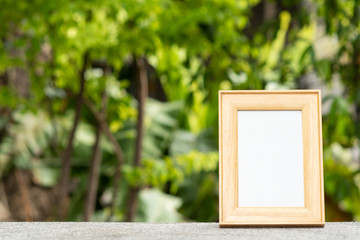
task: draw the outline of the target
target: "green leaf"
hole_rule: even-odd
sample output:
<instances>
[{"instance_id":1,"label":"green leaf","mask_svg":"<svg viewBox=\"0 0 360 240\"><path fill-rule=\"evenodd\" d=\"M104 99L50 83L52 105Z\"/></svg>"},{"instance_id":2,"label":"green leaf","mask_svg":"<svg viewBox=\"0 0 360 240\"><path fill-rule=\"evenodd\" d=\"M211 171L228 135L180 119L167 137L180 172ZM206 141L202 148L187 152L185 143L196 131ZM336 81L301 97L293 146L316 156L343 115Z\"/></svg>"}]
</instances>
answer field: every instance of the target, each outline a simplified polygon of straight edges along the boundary
<instances>
[{"instance_id":1,"label":"green leaf","mask_svg":"<svg viewBox=\"0 0 360 240\"><path fill-rule=\"evenodd\" d=\"M139 194L139 208L138 213L135 220L137 221L146 222L178 222L182 220L180 213L176 210L181 206L181 200L174 196L168 195L156 189L142 189Z\"/></svg>"},{"instance_id":2,"label":"green leaf","mask_svg":"<svg viewBox=\"0 0 360 240\"><path fill-rule=\"evenodd\" d=\"M44 164L36 164L32 169L33 179L34 183L40 186L47 187L52 187L56 185L60 176L60 169L58 168L54 168L48 167Z\"/></svg>"}]
</instances>

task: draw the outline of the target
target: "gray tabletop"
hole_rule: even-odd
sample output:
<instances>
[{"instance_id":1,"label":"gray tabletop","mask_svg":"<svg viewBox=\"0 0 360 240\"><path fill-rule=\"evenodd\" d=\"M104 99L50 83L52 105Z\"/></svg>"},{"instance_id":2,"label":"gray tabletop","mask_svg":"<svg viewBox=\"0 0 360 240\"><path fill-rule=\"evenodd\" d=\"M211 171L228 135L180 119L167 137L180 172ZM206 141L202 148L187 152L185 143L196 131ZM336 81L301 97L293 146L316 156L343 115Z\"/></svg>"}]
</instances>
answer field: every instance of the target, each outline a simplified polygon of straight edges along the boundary
<instances>
[{"instance_id":1,"label":"gray tabletop","mask_svg":"<svg viewBox=\"0 0 360 240\"><path fill-rule=\"evenodd\" d=\"M288 240L299 239L332 239L336 240L345 239L355 239L360 240L360 222L332 223L326 223L325 228L219 228L218 223L177 223L171 224L159 223L155 224L147 223L99 223L93 222L89 223L81 222L34 222L30 223L20 222L4 222L0 224L0 239L134 239L139 240L150 239L162 239L166 240L177 239L255 239L284 239Z\"/></svg>"}]
</instances>

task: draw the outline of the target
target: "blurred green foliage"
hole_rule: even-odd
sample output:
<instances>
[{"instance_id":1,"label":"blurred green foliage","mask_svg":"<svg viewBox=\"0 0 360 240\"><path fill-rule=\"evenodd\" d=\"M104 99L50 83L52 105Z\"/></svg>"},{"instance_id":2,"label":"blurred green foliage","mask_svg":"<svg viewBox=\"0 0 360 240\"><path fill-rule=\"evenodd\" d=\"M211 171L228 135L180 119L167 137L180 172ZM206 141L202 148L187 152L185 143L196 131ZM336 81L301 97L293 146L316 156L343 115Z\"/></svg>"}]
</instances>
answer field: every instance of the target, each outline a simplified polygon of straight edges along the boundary
<instances>
[{"instance_id":1,"label":"blurred green foliage","mask_svg":"<svg viewBox=\"0 0 360 240\"><path fill-rule=\"evenodd\" d=\"M110 215L111 190L114 184L114 175L117 164L113 148L105 136L101 137L102 160L95 209L92 219L98 221L122 221L125 217L129 187L141 187L138 208L135 220L152 222L201 221L218 221L217 91L235 89L294 89L303 87L303 78L314 72L324 88L331 88L334 82L340 82L340 94L327 94L322 101L330 107L323 114L325 185L328 220L348 220L360 218L360 44L360 1L320 0L311 1L205 0L194 1L190 0L90 0L24 1L0 0L0 175L6 186L6 179L16 168L31 172L33 184L48 189L55 189L60 177L62 154L66 147L73 119L85 56L89 56L89 63L85 67L85 98L100 107L103 92L108 96L106 120L110 130L123 150L125 157L114 217ZM75 137L71 171L72 185L69 220L82 220L89 172L95 138L96 119L84 105ZM134 61L138 57L143 57L147 63L150 97L146 102L141 167L132 166L135 148L137 107ZM325 28L321 37L330 41L329 49L318 50L321 28ZM48 219L57 219L53 213Z\"/></svg>"}]
</instances>

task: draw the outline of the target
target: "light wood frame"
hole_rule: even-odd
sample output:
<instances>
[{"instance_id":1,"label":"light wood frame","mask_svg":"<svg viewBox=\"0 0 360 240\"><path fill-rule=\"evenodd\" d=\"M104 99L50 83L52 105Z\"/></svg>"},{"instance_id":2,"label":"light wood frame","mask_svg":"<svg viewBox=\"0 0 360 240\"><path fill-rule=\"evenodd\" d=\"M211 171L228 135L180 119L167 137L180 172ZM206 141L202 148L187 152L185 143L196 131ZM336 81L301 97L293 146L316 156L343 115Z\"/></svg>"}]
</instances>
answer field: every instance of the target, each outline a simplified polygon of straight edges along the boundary
<instances>
[{"instance_id":1,"label":"light wood frame","mask_svg":"<svg viewBox=\"0 0 360 240\"><path fill-rule=\"evenodd\" d=\"M234 90L232 91L219 91L219 221L220 227L253 226L324 226L325 222L324 202L322 143L321 95L321 90L281 90L277 91L259 90L240 91ZM304 207L238 207L238 148L237 113L240 110L302 110L303 145L304 173Z\"/></svg>"}]
</instances>

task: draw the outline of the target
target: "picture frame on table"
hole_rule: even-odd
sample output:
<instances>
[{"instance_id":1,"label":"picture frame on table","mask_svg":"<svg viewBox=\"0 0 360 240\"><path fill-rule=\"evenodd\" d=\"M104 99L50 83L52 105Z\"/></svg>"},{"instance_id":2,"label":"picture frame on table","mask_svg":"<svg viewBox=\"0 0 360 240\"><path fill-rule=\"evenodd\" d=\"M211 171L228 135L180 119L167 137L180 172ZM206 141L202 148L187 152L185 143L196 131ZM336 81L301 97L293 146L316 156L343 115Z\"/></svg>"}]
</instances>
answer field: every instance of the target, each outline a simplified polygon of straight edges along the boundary
<instances>
[{"instance_id":1,"label":"picture frame on table","mask_svg":"<svg viewBox=\"0 0 360 240\"><path fill-rule=\"evenodd\" d=\"M219 221L220 227L263 226L313 226L322 227L325 223L322 147L321 90L230 90L228 91L219 91Z\"/></svg>"}]
</instances>

